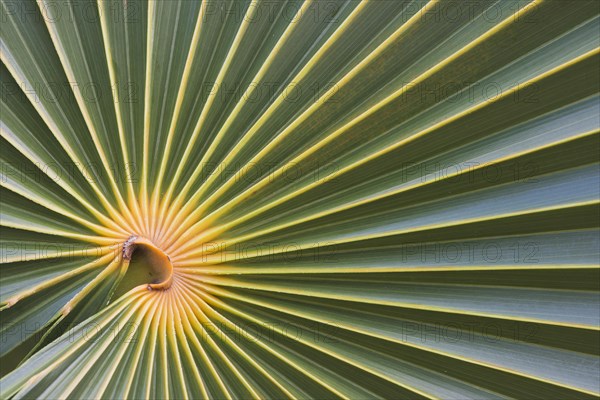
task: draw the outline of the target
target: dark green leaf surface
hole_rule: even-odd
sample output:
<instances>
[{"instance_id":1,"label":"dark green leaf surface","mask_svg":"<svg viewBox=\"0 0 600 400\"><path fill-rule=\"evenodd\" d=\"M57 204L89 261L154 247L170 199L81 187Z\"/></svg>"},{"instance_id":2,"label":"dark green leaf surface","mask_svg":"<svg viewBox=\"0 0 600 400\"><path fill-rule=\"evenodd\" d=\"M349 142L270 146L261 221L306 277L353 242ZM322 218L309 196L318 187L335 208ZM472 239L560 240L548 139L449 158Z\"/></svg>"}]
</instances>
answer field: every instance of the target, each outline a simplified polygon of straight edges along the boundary
<instances>
[{"instance_id":1,"label":"dark green leaf surface","mask_svg":"<svg viewBox=\"0 0 600 400\"><path fill-rule=\"evenodd\" d=\"M347 0L266 1L2 0L1 68L0 391L0 398L315 399L550 399L597 398L600 394L600 74L600 8L596 0L367 1ZM158 282L152 273L165 267L170 279ZM133 263L142 244L148 253Z\"/></svg>"}]
</instances>

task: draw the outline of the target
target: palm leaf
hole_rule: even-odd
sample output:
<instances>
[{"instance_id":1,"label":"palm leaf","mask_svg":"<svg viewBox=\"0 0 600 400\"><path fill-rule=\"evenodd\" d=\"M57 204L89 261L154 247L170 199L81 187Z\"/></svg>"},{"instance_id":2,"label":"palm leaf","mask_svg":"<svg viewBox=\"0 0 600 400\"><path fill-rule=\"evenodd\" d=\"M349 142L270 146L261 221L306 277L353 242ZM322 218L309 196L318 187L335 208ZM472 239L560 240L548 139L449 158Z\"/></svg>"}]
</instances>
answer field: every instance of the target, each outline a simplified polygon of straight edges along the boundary
<instances>
[{"instance_id":1,"label":"palm leaf","mask_svg":"<svg viewBox=\"0 0 600 400\"><path fill-rule=\"evenodd\" d=\"M600 65L600 10L596 1L523 0L445 1L149 1L2 0L1 60L2 262L0 269L1 398L487 398L593 398L600 395L599 199Z\"/></svg>"}]
</instances>

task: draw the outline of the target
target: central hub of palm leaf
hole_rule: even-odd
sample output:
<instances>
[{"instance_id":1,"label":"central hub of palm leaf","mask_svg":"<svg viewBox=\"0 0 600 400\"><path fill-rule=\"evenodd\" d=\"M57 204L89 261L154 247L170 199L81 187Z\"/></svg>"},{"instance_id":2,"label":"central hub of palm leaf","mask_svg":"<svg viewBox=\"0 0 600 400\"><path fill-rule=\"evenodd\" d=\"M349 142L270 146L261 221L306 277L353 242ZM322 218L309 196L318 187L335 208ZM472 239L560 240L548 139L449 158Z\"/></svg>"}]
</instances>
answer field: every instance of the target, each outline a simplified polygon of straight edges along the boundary
<instances>
[{"instance_id":1,"label":"central hub of palm leaf","mask_svg":"<svg viewBox=\"0 0 600 400\"><path fill-rule=\"evenodd\" d=\"M171 285L173 277L173 266L169 256L148 239L137 236L131 236L123 245L122 252L123 262L128 263L127 270L120 284L114 293L118 296L132 288L146 283L149 290L163 290L168 289Z\"/></svg>"}]
</instances>

